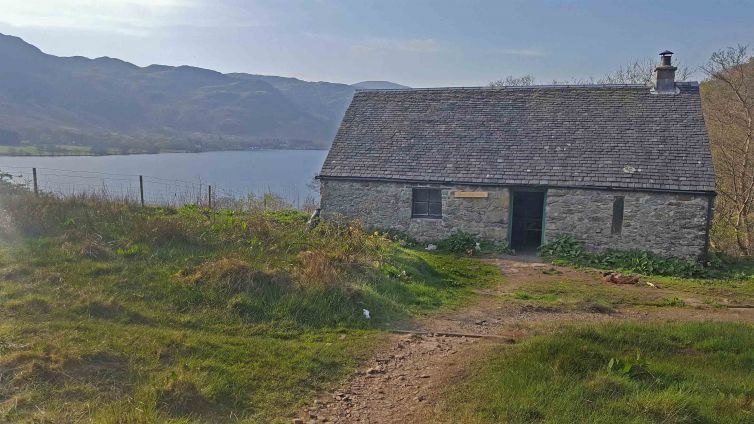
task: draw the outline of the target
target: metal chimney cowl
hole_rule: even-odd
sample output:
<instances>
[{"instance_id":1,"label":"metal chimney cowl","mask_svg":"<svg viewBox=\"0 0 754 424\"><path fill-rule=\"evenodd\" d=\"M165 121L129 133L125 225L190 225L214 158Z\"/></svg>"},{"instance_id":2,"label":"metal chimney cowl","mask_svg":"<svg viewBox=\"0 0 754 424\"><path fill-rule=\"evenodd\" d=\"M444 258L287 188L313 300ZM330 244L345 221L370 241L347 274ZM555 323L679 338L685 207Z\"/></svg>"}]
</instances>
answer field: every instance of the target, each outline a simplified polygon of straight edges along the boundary
<instances>
[{"instance_id":1,"label":"metal chimney cowl","mask_svg":"<svg viewBox=\"0 0 754 424\"><path fill-rule=\"evenodd\" d=\"M651 92L654 94L676 94L680 92L675 83L675 72L678 68L672 65L671 60L673 52L667 50L660 53L661 61L657 66L653 74Z\"/></svg>"}]
</instances>

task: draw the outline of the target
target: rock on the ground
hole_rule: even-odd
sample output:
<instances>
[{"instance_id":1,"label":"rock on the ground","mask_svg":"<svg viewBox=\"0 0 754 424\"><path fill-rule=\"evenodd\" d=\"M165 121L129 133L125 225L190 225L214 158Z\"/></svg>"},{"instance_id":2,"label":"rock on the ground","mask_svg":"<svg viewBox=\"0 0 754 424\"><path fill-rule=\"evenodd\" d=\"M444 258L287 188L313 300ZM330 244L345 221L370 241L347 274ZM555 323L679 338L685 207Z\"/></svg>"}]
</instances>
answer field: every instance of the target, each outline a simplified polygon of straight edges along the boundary
<instances>
[{"instance_id":1,"label":"rock on the ground","mask_svg":"<svg viewBox=\"0 0 754 424\"><path fill-rule=\"evenodd\" d=\"M635 276L627 275L615 272L607 272L603 274L603 281L614 284L635 284L639 282L639 277Z\"/></svg>"}]
</instances>

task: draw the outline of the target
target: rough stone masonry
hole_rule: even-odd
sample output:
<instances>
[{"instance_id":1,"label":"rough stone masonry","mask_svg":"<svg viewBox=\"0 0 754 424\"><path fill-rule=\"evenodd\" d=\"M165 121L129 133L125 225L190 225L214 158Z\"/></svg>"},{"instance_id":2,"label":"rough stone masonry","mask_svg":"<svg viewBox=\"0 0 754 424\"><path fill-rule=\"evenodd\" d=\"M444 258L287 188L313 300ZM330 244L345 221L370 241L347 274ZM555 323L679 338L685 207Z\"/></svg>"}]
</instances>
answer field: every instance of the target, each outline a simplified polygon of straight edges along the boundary
<instances>
[{"instance_id":1,"label":"rough stone masonry","mask_svg":"<svg viewBox=\"0 0 754 424\"><path fill-rule=\"evenodd\" d=\"M583 241L590 250L618 249L625 250L638 249L691 260L697 260L705 253L707 242L709 196L697 194L584 189L548 188L546 193L544 241L552 240L562 235L571 235ZM405 231L420 240L436 240L444 238L458 230L475 234L485 239L507 242L511 188L467 185L436 185L384 182L332 180L322 179L321 204L324 219L355 219L370 227ZM443 210L441 219L412 218L412 188L433 187L442 189ZM611 234L613 203L616 196L623 196L625 200L623 224L621 234ZM483 191L489 193L487 198L454 198L455 191Z\"/></svg>"},{"instance_id":2,"label":"rough stone masonry","mask_svg":"<svg viewBox=\"0 0 754 424\"><path fill-rule=\"evenodd\" d=\"M547 194L544 240L552 240L562 235L571 235L585 242L587 248L591 250L617 249L622 250L636 249L693 260L699 259L706 253L707 239L709 196L701 195L652 192L575 189L548 189ZM612 206L616 196L623 196L625 200L622 231L618 234L611 234Z\"/></svg>"}]
</instances>

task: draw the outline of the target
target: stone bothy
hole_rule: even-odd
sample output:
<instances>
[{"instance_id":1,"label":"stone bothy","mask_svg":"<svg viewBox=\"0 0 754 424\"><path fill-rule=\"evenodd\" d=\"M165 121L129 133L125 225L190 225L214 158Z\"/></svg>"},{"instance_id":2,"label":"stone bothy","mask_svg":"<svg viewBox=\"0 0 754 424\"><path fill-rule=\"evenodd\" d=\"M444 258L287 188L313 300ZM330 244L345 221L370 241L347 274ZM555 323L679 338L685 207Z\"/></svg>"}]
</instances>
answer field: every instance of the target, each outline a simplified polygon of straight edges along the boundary
<instances>
[{"instance_id":1,"label":"stone bothy","mask_svg":"<svg viewBox=\"0 0 754 424\"><path fill-rule=\"evenodd\" d=\"M371 227L402 230L420 240L441 239L458 230L509 243L514 249L530 249L562 235L573 235L591 249L637 249L689 259L700 259L706 254L715 185L708 137L702 113L698 83L675 82L669 52L664 52L651 85L613 85L539 86L492 88L454 88L357 91L347 111L320 174L322 216L356 219Z\"/></svg>"}]
</instances>

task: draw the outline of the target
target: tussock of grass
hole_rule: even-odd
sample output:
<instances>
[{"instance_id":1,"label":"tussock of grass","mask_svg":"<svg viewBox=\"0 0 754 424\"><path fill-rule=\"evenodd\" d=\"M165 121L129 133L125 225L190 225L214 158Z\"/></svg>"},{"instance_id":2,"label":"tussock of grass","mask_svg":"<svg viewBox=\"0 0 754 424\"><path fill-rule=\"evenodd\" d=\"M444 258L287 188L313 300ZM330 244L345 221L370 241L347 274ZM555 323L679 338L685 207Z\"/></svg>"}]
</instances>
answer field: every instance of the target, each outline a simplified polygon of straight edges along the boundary
<instances>
[{"instance_id":1,"label":"tussock of grass","mask_svg":"<svg viewBox=\"0 0 754 424\"><path fill-rule=\"evenodd\" d=\"M382 334L379 329L390 321L458 306L474 289L500 278L495 267L455 256L408 250L378 234L363 231L360 227L325 223L307 232L305 214L295 211L244 213L213 211L191 206L179 209L143 208L85 198L63 200L19 194L0 199L0 206L15 226L3 232L0 256L0 374L13 377L0 379L0 420L97 421L111 422L226 421L228 417L264 422L283 415L347 373ZM364 319L362 309L370 309L372 320Z\"/></svg>"},{"instance_id":2,"label":"tussock of grass","mask_svg":"<svg viewBox=\"0 0 754 424\"><path fill-rule=\"evenodd\" d=\"M166 387L162 388L157 391L157 404L159 409L164 411L171 415L184 416L200 416L206 413L210 408L210 403L201 393L193 382L178 379L169 381Z\"/></svg>"},{"instance_id":3,"label":"tussock of grass","mask_svg":"<svg viewBox=\"0 0 754 424\"><path fill-rule=\"evenodd\" d=\"M195 269L185 269L178 273L179 280L188 284L227 294L247 293L260 294L267 290L284 289L289 283L281 276L255 269L248 262L238 259L228 257L217 260L211 260L203 263Z\"/></svg>"},{"instance_id":4,"label":"tussock of grass","mask_svg":"<svg viewBox=\"0 0 754 424\"><path fill-rule=\"evenodd\" d=\"M608 324L568 329L559 334L537 337L494 354L475 365L476 369L466 383L453 389L446 404L446 411L455 422L485 423L542 421L547 422L725 422L730 423L751 422L754 418L754 400L751 383L754 379L754 326L741 324L705 323L680 323L676 324Z\"/></svg>"}]
</instances>

